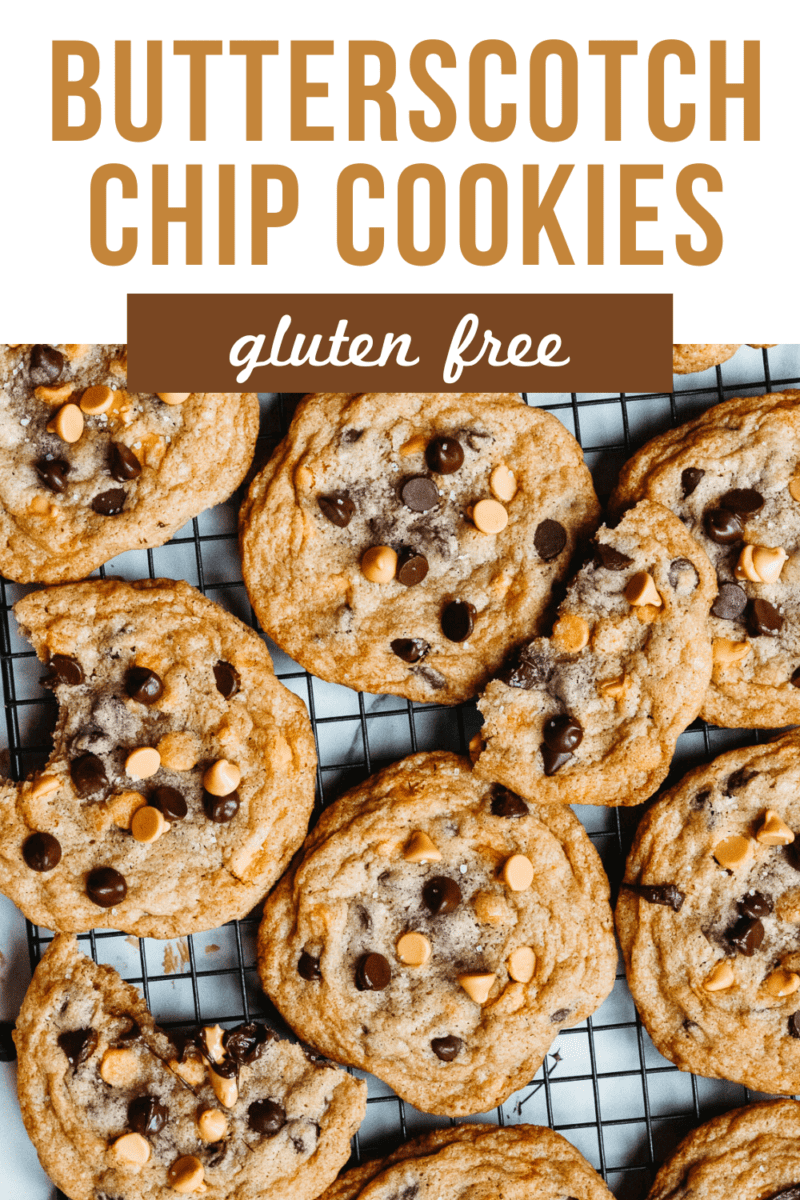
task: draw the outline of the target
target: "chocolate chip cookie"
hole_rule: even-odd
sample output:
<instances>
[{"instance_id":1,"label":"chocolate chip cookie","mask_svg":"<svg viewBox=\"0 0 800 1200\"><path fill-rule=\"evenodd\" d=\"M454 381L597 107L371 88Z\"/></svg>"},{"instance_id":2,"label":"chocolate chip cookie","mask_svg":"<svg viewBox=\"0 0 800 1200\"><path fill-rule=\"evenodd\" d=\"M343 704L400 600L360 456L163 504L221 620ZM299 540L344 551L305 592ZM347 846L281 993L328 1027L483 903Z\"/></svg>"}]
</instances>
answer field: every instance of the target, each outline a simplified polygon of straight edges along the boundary
<instances>
[{"instance_id":1,"label":"chocolate chip cookie","mask_svg":"<svg viewBox=\"0 0 800 1200\"><path fill-rule=\"evenodd\" d=\"M59 934L37 968L16 1024L19 1100L26 1129L50 1178L73 1200L170 1200L177 1194L207 1193L223 1200L313 1200L349 1158L350 1141L365 1113L366 1085L278 1036L268 1027L255 1021L229 1029L209 1025L186 1034L166 1033L157 1026L138 992L109 966L99 966L80 952L75 938Z\"/></svg>"},{"instance_id":2,"label":"chocolate chip cookie","mask_svg":"<svg viewBox=\"0 0 800 1200\"><path fill-rule=\"evenodd\" d=\"M256 394L143 394L127 391L127 346L88 344L36 345L0 346L0 574L17 581L53 583L81 579L114 556L127 550L162 545L191 517L228 497L242 481L252 458L260 419Z\"/></svg>"},{"instance_id":3,"label":"chocolate chip cookie","mask_svg":"<svg viewBox=\"0 0 800 1200\"><path fill-rule=\"evenodd\" d=\"M582 1155L562 1136L547 1128L524 1124L503 1128L485 1125L467 1125L435 1131L406 1143L390 1156L348 1171L324 1192L320 1200L475 1200L479 1198L515 1200L612 1200L610 1191Z\"/></svg>"},{"instance_id":4,"label":"chocolate chip cookie","mask_svg":"<svg viewBox=\"0 0 800 1200\"><path fill-rule=\"evenodd\" d=\"M314 394L301 403L288 434L251 488L240 519L244 580L262 627L294 659L321 678L368 691L396 694L418 701L457 702L474 694L518 639L538 629L554 584L565 575L577 541L595 527L599 507L577 442L554 417L524 405L517 396L490 394L370 394Z\"/></svg>"},{"instance_id":5,"label":"chocolate chip cookie","mask_svg":"<svg viewBox=\"0 0 800 1200\"><path fill-rule=\"evenodd\" d=\"M673 374L682 374L698 372L720 364L731 358L740 348L741 344L673 344ZM750 344L752 348L768 348L776 344Z\"/></svg>"},{"instance_id":6,"label":"chocolate chip cookie","mask_svg":"<svg viewBox=\"0 0 800 1200\"><path fill-rule=\"evenodd\" d=\"M690 1133L660 1170L646 1200L739 1200L797 1200L800 1195L800 1105L791 1099L758 1103L720 1115Z\"/></svg>"},{"instance_id":7,"label":"chocolate chip cookie","mask_svg":"<svg viewBox=\"0 0 800 1200\"><path fill-rule=\"evenodd\" d=\"M718 575L718 593L711 609L710 628L713 640L714 670L701 715L708 721L727 727L776 727L800 722L800 390L760 396L734 398L715 406L696 419L649 442L624 467L610 505L615 513L645 497L669 506L707 553Z\"/></svg>"},{"instance_id":8,"label":"chocolate chip cookie","mask_svg":"<svg viewBox=\"0 0 800 1200\"><path fill-rule=\"evenodd\" d=\"M800 1092L800 829L800 737L794 732L771 744L735 750L691 772L652 807L640 825L628 862L617 908L617 925L631 992L656 1048L683 1070L733 1081L767 1093Z\"/></svg>"},{"instance_id":9,"label":"chocolate chip cookie","mask_svg":"<svg viewBox=\"0 0 800 1200\"><path fill-rule=\"evenodd\" d=\"M589 838L570 810L531 806L516 795L478 780L464 757L439 752L408 757L348 792L326 811L290 870L267 901L259 936L259 970L265 990L298 1035L326 1055L373 1072L421 1110L457 1116L487 1110L531 1079L559 1030L584 1020L612 990L616 961L606 878Z\"/></svg>"},{"instance_id":10,"label":"chocolate chip cookie","mask_svg":"<svg viewBox=\"0 0 800 1200\"><path fill-rule=\"evenodd\" d=\"M676 517L660 504L645 500L628 513L617 527L599 530L587 561L569 585L550 638L538 638L523 646L485 690L478 704L486 722L470 746L478 776L500 783L539 803L627 805L643 803L666 775L678 736L697 715L711 674L711 652L706 617L716 588L709 559Z\"/></svg>"},{"instance_id":11,"label":"chocolate chip cookie","mask_svg":"<svg viewBox=\"0 0 800 1200\"><path fill-rule=\"evenodd\" d=\"M60 705L53 752L43 772L0 793L0 887L34 923L69 933L108 926L144 936L173 937L247 915L280 874L305 835L313 803L315 755L309 720L302 702L276 680L265 644L254 632L184 582L95 580L31 593L15 606L16 619L48 668L43 684L53 689Z\"/></svg>"}]
</instances>

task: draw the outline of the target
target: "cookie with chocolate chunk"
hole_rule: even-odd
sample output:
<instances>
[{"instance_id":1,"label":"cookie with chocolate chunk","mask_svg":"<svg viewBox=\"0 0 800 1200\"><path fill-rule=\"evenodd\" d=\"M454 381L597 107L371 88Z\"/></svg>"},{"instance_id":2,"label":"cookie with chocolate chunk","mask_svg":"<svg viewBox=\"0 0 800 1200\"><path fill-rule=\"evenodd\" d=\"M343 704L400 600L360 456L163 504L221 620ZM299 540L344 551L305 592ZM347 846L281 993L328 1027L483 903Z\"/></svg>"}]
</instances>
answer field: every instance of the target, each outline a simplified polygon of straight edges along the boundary
<instances>
[{"instance_id":1,"label":"cookie with chocolate chunk","mask_svg":"<svg viewBox=\"0 0 800 1200\"><path fill-rule=\"evenodd\" d=\"M488 1110L532 1078L557 1033L592 1014L613 987L616 959L606 877L584 828L568 809L540 808L477 778L464 757L438 752L413 756L391 766L344 795L325 812L302 851L266 903L258 944L258 968L266 992L301 1038L326 1055L374 1073L421 1110L457 1116Z\"/></svg>"},{"instance_id":2,"label":"cookie with chocolate chunk","mask_svg":"<svg viewBox=\"0 0 800 1200\"><path fill-rule=\"evenodd\" d=\"M714 576L707 557L676 517L661 505L643 500L614 528L601 528L589 558L570 583L550 638L538 638L523 646L485 690L478 703L485 723L471 745L477 775L506 786L539 803L627 805L645 802L666 775L677 738L698 713L711 674L711 649L707 628L708 609L715 592Z\"/></svg>"},{"instance_id":3,"label":"cookie with chocolate chunk","mask_svg":"<svg viewBox=\"0 0 800 1200\"><path fill-rule=\"evenodd\" d=\"M673 344L673 374L682 374L698 372L723 363L732 357L740 348L742 344ZM768 348L776 344L750 344L752 348Z\"/></svg>"},{"instance_id":4,"label":"cookie with chocolate chunk","mask_svg":"<svg viewBox=\"0 0 800 1200\"><path fill-rule=\"evenodd\" d=\"M526 406L516 396L472 393L311 395L300 404L287 436L251 487L240 518L244 581L262 627L277 644L304 667L324 679L370 692L387 692L418 701L457 702L474 694L520 638L539 628L555 583L564 577L577 541L593 529L598 517L598 503L578 443L554 417Z\"/></svg>"},{"instance_id":5,"label":"cookie with chocolate chunk","mask_svg":"<svg viewBox=\"0 0 800 1200\"><path fill-rule=\"evenodd\" d=\"M350 1155L350 1141L365 1113L366 1085L277 1036L267 1025L254 1022L227 1029L212 1025L183 1035L167 1034L156 1025L139 993L109 966L98 965L79 951L76 938L58 935L37 967L16 1024L19 1099L24 1123L46 1172L71 1200L96 1200L100 1196L124 1200L171 1200L177 1194L208 1192L221 1200L312 1200L331 1182Z\"/></svg>"},{"instance_id":6,"label":"cookie with chocolate chunk","mask_svg":"<svg viewBox=\"0 0 800 1200\"><path fill-rule=\"evenodd\" d=\"M70 933L108 926L143 936L174 937L247 915L281 873L305 835L313 803L316 761L310 724L303 704L275 678L268 652L257 634L184 582L95 580L31 593L15 606L15 616L48 669L42 683L54 690L60 708L52 753L44 771L20 784L7 784L0 795L0 887L35 924Z\"/></svg>"},{"instance_id":7,"label":"cookie with chocolate chunk","mask_svg":"<svg viewBox=\"0 0 800 1200\"><path fill-rule=\"evenodd\" d=\"M735 750L693 771L662 797L644 817L631 850L617 908L617 927L627 967L628 983L644 1023L658 1050L685 1071L733 1081L766 1093L800 1092L800 835L800 737L790 733L770 744Z\"/></svg>"},{"instance_id":8,"label":"cookie with chocolate chunk","mask_svg":"<svg viewBox=\"0 0 800 1200\"><path fill-rule=\"evenodd\" d=\"M610 504L615 513L644 498L663 503L677 515L710 558L717 575L718 593L711 609L710 625L714 651L714 671L701 714L706 720L727 727L776 727L800 722L800 390L755 397L739 397L720 403L689 423L659 435L642 448L624 467Z\"/></svg>"},{"instance_id":9,"label":"cookie with chocolate chunk","mask_svg":"<svg viewBox=\"0 0 800 1200\"><path fill-rule=\"evenodd\" d=\"M466 1200L476 1196L476 1184L480 1180L479 1195L512 1200L611 1200L611 1193L584 1157L564 1137L547 1128L522 1124L503 1128L485 1125L466 1125L434 1131L406 1143L389 1156L347 1171L323 1193L319 1200L397 1200L404 1197L416 1200Z\"/></svg>"},{"instance_id":10,"label":"cookie with chocolate chunk","mask_svg":"<svg viewBox=\"0 0 800 1200\"><path fill-rule=\"evenodd\" d=\"M800 1195L800 1105L794 1099L762 1102L725 1113L705 1123L685 1137L675 1151L661 1168L646 1200L729 1200L797 1200Z\"/></svg>"},{"instance_id":11,"label":"cookie with chocolate chunk","mask_svg":"<svg viewBox=\"0 0 800 1200\"><path fill-rule=\"evenodd\" d=\"M130 549L163 545L188 519L228 497L243 480L252 458L260 419L256 394L141 394L127 389L127 346L102 344L0 345L0 574L17 581L55 583L83 578L112 557Z\"/></svg>"}]
</instances>

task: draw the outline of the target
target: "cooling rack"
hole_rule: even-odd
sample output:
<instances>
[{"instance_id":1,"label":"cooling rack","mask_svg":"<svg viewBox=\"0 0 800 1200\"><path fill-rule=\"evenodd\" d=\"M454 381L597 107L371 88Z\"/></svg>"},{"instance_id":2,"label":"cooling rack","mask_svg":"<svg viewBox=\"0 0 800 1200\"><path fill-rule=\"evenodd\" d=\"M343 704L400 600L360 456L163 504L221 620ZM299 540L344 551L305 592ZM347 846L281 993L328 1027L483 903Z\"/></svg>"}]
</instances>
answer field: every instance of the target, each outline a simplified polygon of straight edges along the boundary
<instances>
[{"instance_id":1,"label":"cooling rack","mask_svg":"<svg viewBox=\"0 0 800 1200\"><path fill-rule=\"evenodd\" d=\"M682 1074L656 1051L637 1016L620 964L613 993L591 1019L559 1035L536 1078L502 1105L475 1119L502 1124L525 1122L549 1125L570 1139L599 1171L619 1200L641 1200L656 1169L684 1133L708 1117L757 1097L740 1086ZM98 931L81 938L82 947L99 961L110 963L141 989L153 1013L166 1027L265 1018L285 1032L281 1019L261 992L255 966L256 914L217 930L167 942L134 938L115 931ZM442 748L463 752L481 723L474 702L451 707L357 693L310 676L268 642L279 678L306 703L314 729L318 759L316 814L340 792L387 763L419 750ZM582 446L601 500L609 493L621 463L647 438L734 394L758 394L800 384L800 344L767 350L741 349L731 361L701 374L674 378L674 392L657 394L526 394L527 401L552 412L572 431ZM188 523L166 547L120 555L98 572L132 578L164 576L185 579L240 618L257 626L242 583L236 540L236 520L241 494ZM8 771L18 779L45 762L56 702L38 686L41 669L29 645L18 634L11 607L28 589L0 579L0 668L2 675ZM401 1140L448 1121L416 1111L375 1078L366 1076L369 1086L367 1117L353 1144L353 1161L392 1149ZM603 859L615 897L639 812L582 806L576 810ZM668 785L692 766L731 748L768 735L716 729L697 720L680 738ZM289 424L297 396L277 393L261 396L262 420L255 465L262 465ZM47 947L51 933L26 924L31 970ZM10 1056L9 1026L0 1030L0 1058Z\"/></svg>"}]
</instances>

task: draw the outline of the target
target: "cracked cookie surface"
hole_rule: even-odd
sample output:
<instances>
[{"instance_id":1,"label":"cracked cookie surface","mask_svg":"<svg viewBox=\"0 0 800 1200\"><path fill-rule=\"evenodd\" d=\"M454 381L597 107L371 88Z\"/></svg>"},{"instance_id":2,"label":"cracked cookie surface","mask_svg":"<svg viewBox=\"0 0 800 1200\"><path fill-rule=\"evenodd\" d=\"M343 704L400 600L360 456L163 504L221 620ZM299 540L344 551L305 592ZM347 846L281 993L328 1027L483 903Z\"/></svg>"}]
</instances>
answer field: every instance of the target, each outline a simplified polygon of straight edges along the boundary
<instances>
[{"instance_id":1,"label":"cracked cookie surface","mask_svg":"<svg viewBox=\"0 0 800 1200\"><path fill-rule=\"evenodd\" d=\"M569 810L529 806L517 796L476 779L467 759L443 751L406 758L351 790L325 811L298 858L267 901L259 934L258 963L264 989L301 1038L337 1060L369 1070L422 1110L458 1116L486 1110L531 1080L557 1033L594 1012L613 986L616 957L605 873L586 832Z\"/></svg>"},{"instance_id":2,"label":"cracked cookie surface","mask_svg":"<svg viewBox=\"0 0 800 1200\"><path fill-rule=\"evenodd\" d=\"M275 678L267 649L257 634L184 582L96 580L33 592L15 605L15 616L49 670L47 679L60 704L52 755L42 772L22 784L6 784L0 794L0 887L35 924L70 932L108 926L144 936L173 937L247 915L280 874L305 835L313 803L316 761L310 724L303 704Z\"/></svg>"},{"instance_id":3,"label":"cracked cookie surface","mask_svg":"<svg viewBox=\"0 0 800 1200\"><path fill-rule=\"evenodd\" d=\"M517 641L538 628L555 584L566 574L576 543L594 528L600 511L579 444L553 416L525 406L517 396L473 393L383 394L314 394L301 402L287 436L251 487L240 518L244 580L261 625L279 646L316 676L363 690L401 695L413 700L454 703L473 695Z\"/></svg>"},{"instance_id":4,"label":"cracked cookie surface","mask_svg":"<svg viewBox=\"0 0 800 1200\"><path fill-rule=\"evenodd\" d=\"M220 1200L313 1200L349 1158L350 1141L365 1113L366 1085L276 1036L267 1026L253 1022L226 1031L217 1025L186 1035L167 1034L156 1025L139 993L109 966L98 965L81 953L74 937L58 935L37 968L16 1023L19 1101L26 1129L50 1178L73 1200L170 1200L177 1195L204 1192Z\"/></svg>"},{"instance_id":5,"label":"cracked cookie surface","mask_svg":"<svg viewBox=\"0 0 800 1200\"><path fill-rule=\"evenodd\" d=\"M252 460L259 423L259 408L256 394L167 394L169 403L154 395L127 391L127 346L104 344L60 344L0 346L0 573L19 582L57 583L83 578L112 557L127 550L163 545L187 520L228 497L242 481Z\"/></svg>"}]
</instances>

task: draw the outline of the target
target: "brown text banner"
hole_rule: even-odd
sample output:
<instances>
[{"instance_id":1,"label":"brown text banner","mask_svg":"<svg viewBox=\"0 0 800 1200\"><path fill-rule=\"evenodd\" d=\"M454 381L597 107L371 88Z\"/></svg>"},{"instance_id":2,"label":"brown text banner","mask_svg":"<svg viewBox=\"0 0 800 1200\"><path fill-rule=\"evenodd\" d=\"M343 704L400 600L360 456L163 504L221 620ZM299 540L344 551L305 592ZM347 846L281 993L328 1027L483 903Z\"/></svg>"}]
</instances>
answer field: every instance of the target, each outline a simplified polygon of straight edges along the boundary
<instances>
[{"instance_id":1,"label":"brown text banner","mask_svg":"<svg viewBox=\"0 0 800 1200\"><path fill-rule=\"evenodd\" d=\"M285 391L294 392L419 391L668 392L672 384L672 296L667 294L280 294L131 294L128 298L129 386L135 391Z\"/></svg>"}]
</instances>

